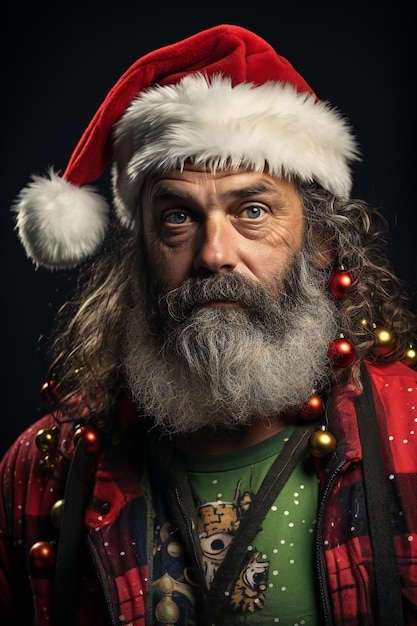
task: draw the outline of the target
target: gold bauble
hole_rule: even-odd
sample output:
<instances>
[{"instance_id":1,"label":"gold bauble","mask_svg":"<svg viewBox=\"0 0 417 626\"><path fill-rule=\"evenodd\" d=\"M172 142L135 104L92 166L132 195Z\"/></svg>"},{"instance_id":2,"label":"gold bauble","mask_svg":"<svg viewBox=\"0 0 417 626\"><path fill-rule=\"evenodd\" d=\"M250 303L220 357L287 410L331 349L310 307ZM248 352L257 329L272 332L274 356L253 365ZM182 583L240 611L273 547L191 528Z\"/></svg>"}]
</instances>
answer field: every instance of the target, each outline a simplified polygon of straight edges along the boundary
<instances>
[{"instance_id":1,"label":"gold bauble","mask_svg":"<svg viewBox=\"0 0 417 626\"><path fill-rule=\"evenodd\" d=\"M51 470L51 471L55 470L57 462L55 455L51 454L46 454L44 460L44 466L47 470Z\"/></svg>"},{"instance_id":2,"label":"gold bauble","mask_svg":"<svg viewBox=\"0 0 417 626\"><path fill-rule=\"evenodd\" d=\"M324 425L320 429L313 432L308 441L308 447L312 455L316 458L322 458L331 454L335 450L336 446L336 440L332 433L330 433Z\"/></svg>"},{"instance_id":3,"label":"gold bauble","mask_svg":"<svg viewBox=\"0 0 417 626\"><path fill-rule=\"evenodd\" d=\"M390 354L394 350L395 338L392 332L388 329L379 325L374 328L374 332L376 336L379 349L379 353L381 356Z\"/></svg>"},{"instance_id":4,"label":"gold bauble","mask_svg":"<svg viewBox=\"0 0 417 626\"><path fill-rule=\"evenodd\" d=\"M50 514L50 516L52 523L56 528L60 528L62 524L63 513L64 509L64 503L65 503L64 499L59 499L61 500L56 501L52 507Z\"/></svg>"},{"instance_id":5,"label":"gold bauble","mask_svg":"<svg viewBox=\"0 0 417 626\"><path fill-rule=\"evenodd\" d=\"M401 361L406 365L410 367L414 367L417 363L417 350L412 346L410 346L407 350L405 354L405 355Z\"/></svg>"},{"instance_id":6,"label":"gold bauble","mask_svg":"<svg viewBox=\"0 0 417 626\"><path fill-rule=\"evenodd\" d=\"M55 450L58 444L58 434L56 426L51 428L46 428L39 430L36 436L35 443L38 449L44 452L49 452Z\"/></svg>"}]
</instances>

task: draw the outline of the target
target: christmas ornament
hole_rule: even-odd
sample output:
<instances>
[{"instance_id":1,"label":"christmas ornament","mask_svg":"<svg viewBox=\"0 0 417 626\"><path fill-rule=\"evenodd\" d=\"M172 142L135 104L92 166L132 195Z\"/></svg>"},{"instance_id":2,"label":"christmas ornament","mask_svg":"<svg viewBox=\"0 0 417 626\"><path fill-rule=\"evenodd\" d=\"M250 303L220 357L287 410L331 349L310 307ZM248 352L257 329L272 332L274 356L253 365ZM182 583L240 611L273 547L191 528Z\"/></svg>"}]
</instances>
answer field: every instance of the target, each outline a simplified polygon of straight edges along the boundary
<instances>
[{"instance_id":1,"label":"christmas ornament","mask_svg":"<svg viewBox=\"0 0 417 626\"><path fill-rule=\"evenodd\" d=\"M350 287L352 283L352 278L350 274L342 269L341 269L334 272L330 278L328 285L328 289L332 296L337 300L341 300L345 298Z\"/></svg>"},{"instance_id":2,"label":"christmas ornament","mask_svg":"<svg viewBox=\"0 0 417 626\"><path fill-rule=\"evenodd\" d=\"M63 514L65 501L64 499L59 499L61 500L56 501L53 506L51 510L50 516L52 523L53 524L55 528L60 528L62 523Z\"/></svg>"},{"instance_id":3,"label":"christmas ornament","mask_svg":"<svg viewBox=\"0 0 417 626\"><path fill-rule=\"evenodd\" d=\"M373 325L377 341L378 349L378 353L381 357L389 354L393 352L395 342L395 338L392 332L388 329L382 326Z\"/></svg>"},{"instance_id":4,"label":"christmas ornament","mask_svg":"<svg viewBox=\"0 0 417 626\"><path fill-rule=\"evenodd\" d=\"M336 440L332 433L329 432L326 426L322 425L319 429L313 432L310 436L308 442L308 447L312 455L316 458L322 458L329 455L335 451L336 447Z\"/></svg>"},{"instance_id":5,"label":"christmas ornament","mask_svg":"<svg viewBox=\"0 0 417 626\"><path fill-rule=\"evenodd\" d=\"M303 403L298 412L301 417L308 420L313 420L319 417L323 413L324 407L323 401L320 396L316 395L312 395L307 401Z\"/></svg>"},{"instance_id":6,"label":"christmas ornament","mask_svg":"<svg viewBox=\"0 0 417 626\"><path fill-rule=\"evenodd\" d=\"M80 437L84 439L87 443L86 450L87 454L92 454L98 451L100 446L100 437L99 433L95 427L89 426L79 426L75 431L73 440L75 445Z\"/></svg>"},{"instance_id":7,"label":"christmas ornament","mask_svg":"<svg viewBox=\"0 0 417 626\"><path fill-rule=\"evenodd\" d=\"M44 468L48 470L49 471L54 471L56 467L57 463L57 460L54 454L46 454L44 458Z\"/></svg>"},{"instance_id":8,"label":"christmas ornament","mask_svg":"<svg viewBox=\"0 0 417 626\"><path fill-rule=\"evenodd\" d=\"M339 337L331 342L328 348L327 355L332 364L336 367L340 368L347 367L352 364L356 356L356 353L354 347L351 342L344 338L342 334Z\"/></svg>"},{"instance_id":9,"label":"christmas ornament","mask_svg":"<svg viewBox=\"0 0 417 626\"><path fill-rule=\"evenodd\" d=\"M56 558L56 551L54 546L52 543L45 541L38 541L30 547L29 556L29 561L31 566L36 569L46 569L51 567L54 565Z\"/></svg>"},{"instance_id":10,"label":"christmas ornament","mask_svg":"<svg viewBox=\"0 0 417 626\"><path fill-rule=\"evenodd\" d=\"M59 432L58 428L55 426L50 428L45 428L38 431L35 439L35 443L38 449L43 452L50 452L56 450L58 443L58 438Z\"/></svg>"},{"instance_id":11,"label":"christmas ornament","mask_svg":"<svg viewBox=\"0 0 417 626\"><path fill-rule=\"evenodd\" d=\"M57 380L53 379L44 383L41 388L41 394L43 402L48 405L52 406L56 405L59 399L58 390L59 384Z\"/></svg>"},{"instance_id":12,"label":"christmas ornament","mask_svg":"<svg viewBox=\"0 0 417 626\"><path fill-rule=\"evenodd\" d=\"M409 367L414 367L417 363L417 352L411 344L408 349L406 351L405 355L402 360L401 358L402 363L408 366Z\"/></svg>"}]
</instances>

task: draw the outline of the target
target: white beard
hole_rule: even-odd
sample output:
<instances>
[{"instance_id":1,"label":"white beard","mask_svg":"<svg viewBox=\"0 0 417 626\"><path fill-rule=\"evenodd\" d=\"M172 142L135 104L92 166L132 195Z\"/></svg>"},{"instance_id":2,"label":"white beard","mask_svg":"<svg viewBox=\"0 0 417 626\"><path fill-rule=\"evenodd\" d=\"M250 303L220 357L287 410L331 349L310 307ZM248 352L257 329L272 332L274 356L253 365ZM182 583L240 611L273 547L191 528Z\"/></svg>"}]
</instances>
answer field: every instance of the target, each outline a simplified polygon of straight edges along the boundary
<instances>
[{"instance_id":1,"label":"white beard","mask_svg":"<svg viewBox=\"0 0 417 626\"><path fill-rule=\"evenodd\" d=\"M299 406L319 387L328 385L331 369L327 357L327 347L338 331L336 306L323 286L301 257L293 265L279 296L274 298L258 283L250 283L234 273L204 280L204 287L193 291L195 280L160 299L160 303L153 302L153 310L158 309L156 316L150 315L151 305L138 304L128 315L125 366L127 382L133 398L146 414L152 416L155 425L171 433L191 433L207 427L214 429L231 429L246 425L259 418L267 419ZM232 292L243 306L238 308L200 306L207 300L232 298ZM179 294L180 304L175 303Z\"/></svg>"}]
</instances>

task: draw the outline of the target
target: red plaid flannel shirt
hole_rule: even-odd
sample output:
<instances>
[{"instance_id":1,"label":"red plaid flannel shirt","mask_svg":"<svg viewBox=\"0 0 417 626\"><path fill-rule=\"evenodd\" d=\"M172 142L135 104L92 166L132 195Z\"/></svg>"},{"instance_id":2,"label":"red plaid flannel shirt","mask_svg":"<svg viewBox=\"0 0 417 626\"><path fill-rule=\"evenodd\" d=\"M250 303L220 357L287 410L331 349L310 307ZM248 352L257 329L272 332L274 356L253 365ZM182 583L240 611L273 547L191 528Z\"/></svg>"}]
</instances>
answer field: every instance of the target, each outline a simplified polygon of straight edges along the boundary
<instances>
[{"instance_id":1,"label":"red plaid flannel shirt","mask_svg":"<svg viewBox=\"0 0 417 626\"><path fill-rule=\"evenodd\" d=\"M354 405L354 389L338 390L329 412L329 426L338 441L337 450L328 463L317 468L325 495L321 503L318 524L318 562L325 581L322 585L324 612L336 626L375 625L375 596L372 553L368 531L361 461L362 454ZM87 542L80 577L80 591L77 600L77 626L119 624L137 626L145 624L146 601L148 589L148 570L146 562L140 563L128 529L127 518L130 504L140 498L147 500L139 480L139 473L127 454L115 446L102 452L93 477L94 491L85 515ZM6 454L0 465L0 481L2 496L0 503L0 620L2 624L50 626L53 579L53 569L35 572L28 571L28 552L34 542L55 540L59 531L51 525L50 512L54 502L62 496L62 489L43 468L43 454L35 447L35 437L38 430L55 424L53 416L49 414L26 430ZM369 366L373 387L386 476L389 487L391 518L408 626L417 622L417 372L398 363L385 366ZM151 512L144 505L142 522L145 544L152 543L146 537ZM120 417L127 423L133 418L132 410L125 402ZM63 439L67 436L64 427L60 432Z\"/></svg>"}]
</instances>

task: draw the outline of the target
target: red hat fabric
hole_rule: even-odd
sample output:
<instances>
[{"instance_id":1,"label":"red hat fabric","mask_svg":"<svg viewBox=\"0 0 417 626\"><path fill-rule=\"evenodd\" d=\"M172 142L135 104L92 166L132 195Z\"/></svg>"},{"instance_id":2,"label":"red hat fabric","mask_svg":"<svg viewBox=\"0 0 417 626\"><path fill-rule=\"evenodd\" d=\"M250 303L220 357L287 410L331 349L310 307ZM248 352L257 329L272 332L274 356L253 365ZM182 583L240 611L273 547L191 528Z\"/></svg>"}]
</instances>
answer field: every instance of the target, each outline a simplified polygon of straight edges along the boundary
<instances>
[{"instance_id":1,"label":"red hat fabric","mask_svg":"<svg viewBox=\"0 0 417 626\"><path fill-rule=\"evenodd\" d=\"M74 267L96 252L105 235L109 219L107 202L90 185L99 179L113 160L114 201L118 218L127 225L135 221L134 209L143 181L153 171L182 166L186 159L207 163L215 167L244 165L254 169L268 168L277 175L296 176L304 180L315 180L337 195L348 196L351 183L349 162L358 158L356 143L346 122L339 113L320 100L300 74L262 38L242 27L226 24L207 29L179 42L154 51L140 58L125 72L106 96L75 148L62 177L50 169L48 177L34 176L28 186L21 191L14 206L18 235L33 263L53 269Z\"/></svg>"}]
</instances>

